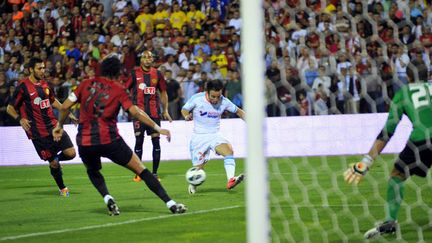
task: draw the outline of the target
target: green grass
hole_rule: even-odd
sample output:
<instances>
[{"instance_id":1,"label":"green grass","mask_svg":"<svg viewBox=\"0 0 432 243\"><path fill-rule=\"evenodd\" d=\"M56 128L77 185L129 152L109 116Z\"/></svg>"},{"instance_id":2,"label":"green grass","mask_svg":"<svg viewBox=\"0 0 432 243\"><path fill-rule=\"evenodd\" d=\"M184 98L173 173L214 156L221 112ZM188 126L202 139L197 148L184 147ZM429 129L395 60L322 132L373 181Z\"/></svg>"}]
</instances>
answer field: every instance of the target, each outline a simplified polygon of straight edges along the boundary
<instances>
[{"instance_id":1,"label":"green grass","mask_svg":"<svg viewBox=\"0 0 432 243\"><path fill-rule=\"evenodd\" d=\"M213 160L206 166L207 180L200 188L196 195L187 194L184 172L191 166L189 161L162 162L160 170L163 185L174 200L186 204L190 210L185 215L172 215L165 206L143 183L134 183L130 172L112 163L103 164L103 172L110 192L116 199L121 211L121 216L109 217L103 200L90 183L85 172L83 165L64 165L64 180L71 190L71 196L67 198L59 197L47 166L32 166L0 167L0 240L12 239L16 242L167 242L246 242L245 197L243 184L232 191L225 190L225 175L222 160ZM366 179L359 187L345 184L341 175L349 162L359 160L357 156L291 158L269 158L269 168L271 184L270 197L272 236L272 242L363 242L362 234L384 216L384 210L386 183L394 156L387 155L380 158ZM405 199L400 212L401 233L398 238L400 242L417 242L432 239L432 212L430 208L432 201L429 195L432 188L431 179L429 175L427 179L417 178L410 179L406 184ZM237 160L237 172L243 171L243 160ZM380 241L394 241L398 236L387 236Z\"/></svg>"}]
</instances>

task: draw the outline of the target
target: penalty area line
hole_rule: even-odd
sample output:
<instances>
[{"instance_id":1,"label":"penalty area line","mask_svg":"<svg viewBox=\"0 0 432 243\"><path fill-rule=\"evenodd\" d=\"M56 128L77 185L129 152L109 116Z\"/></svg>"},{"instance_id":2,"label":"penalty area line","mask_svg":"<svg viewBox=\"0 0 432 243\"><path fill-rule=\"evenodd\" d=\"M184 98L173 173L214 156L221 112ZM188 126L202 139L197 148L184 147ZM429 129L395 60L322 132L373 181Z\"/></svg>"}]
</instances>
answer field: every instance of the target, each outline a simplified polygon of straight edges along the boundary
<instances>
[{"instance_id":1,"label":"penalty area line","mask_svg":"<svg viewBox=\"0 0 432 243\"><path fill-rule=\"evenodd\" d=\"M13 236L4 237L0 238L0 241L13 240L32 237L49 235L80 231L93 229L104 228L141 222L157 220L174 217L202 214L238 208L243 207L239 205L235 205L237 206L232 206L220 208L216 208L208 210L201 210L187 213L183 214L176 214L164 215L153 217L140 219L136 219L115 223L109 223L105 224L88 226L76 228L71 228L59 230L50 231L25 234Z\"/></svg>"}]
</instances>

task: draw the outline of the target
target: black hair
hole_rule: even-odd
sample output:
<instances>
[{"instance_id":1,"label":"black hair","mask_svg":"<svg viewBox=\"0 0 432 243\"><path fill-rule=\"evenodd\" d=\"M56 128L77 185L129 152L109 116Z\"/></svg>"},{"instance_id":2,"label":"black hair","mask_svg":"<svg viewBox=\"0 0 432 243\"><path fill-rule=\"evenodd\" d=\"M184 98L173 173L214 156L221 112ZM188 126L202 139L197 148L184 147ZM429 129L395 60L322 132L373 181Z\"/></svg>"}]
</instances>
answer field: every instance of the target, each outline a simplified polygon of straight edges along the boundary
<instances>
[{"instance_id":1,"label":"black hair","mask_svg":"<svg viewBox=\"0 0 432 243\"><path fill-rule=\"evenodd\" d=\"M214 91L220 91L222 90L224 86L221 80L217 79L213 80L211 80L206 83L206 91L209 92L213 90Z\"/></svg>"},{"instance_id":2,"label":"black hair","mask_svg":"<svg viewBox=\"0 0 432 243\"><path fill-rule=\"evenodd\" d=\"M101 75L107 77L111 78L115 78L119 76L122 66L122 64L120 60L115 56L110 56L112 57L108 57L103 60L101 66Z\"/></svg>"},{"instance_id":3,"label":"black hair","mask_svg":"<svg viewBox=\"0 0 432 243\"><path fill-rule=\"evenodd\" d=\"M32 57L34 58L31 58L29 62L27 67L29 68L33 68L34 70L34 66L35 67L37 63L43 63L43 60L37 57Z\"/></svg>"},{"instance_id":4,"label":"black hair","mask_svg":"<svg viewBox=\"0 0 432 243\"><path fill-rule=\"evenodd\" d=\"M418 81L423 82L427 82L428 80L428 69L426 65L425 65L423 61L416 60L412 62L407 66L407 68L406 73L411 82L416 82Z\"/></svg>"}]
</instances>

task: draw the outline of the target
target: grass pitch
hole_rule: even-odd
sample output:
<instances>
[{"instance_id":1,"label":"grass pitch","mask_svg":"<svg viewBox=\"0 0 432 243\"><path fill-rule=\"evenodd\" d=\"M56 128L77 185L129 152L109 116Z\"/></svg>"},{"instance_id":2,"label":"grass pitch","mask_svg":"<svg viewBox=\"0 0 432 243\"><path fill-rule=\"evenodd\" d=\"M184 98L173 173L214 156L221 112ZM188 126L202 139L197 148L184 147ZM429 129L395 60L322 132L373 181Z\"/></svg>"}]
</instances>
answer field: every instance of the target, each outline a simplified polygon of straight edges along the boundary
<instances>
[{"instance_id":1,"label":"grass pitch","mask_svg":"<svg viewBox=\"0 0 432 243\"><path fill-rule=\"evenodd\" d=\"M173 199L188 206L189 211L182 215L173 215L157 197L142 183L132 182L133 174L129 171L111 163L103 163L103 172L110 192L115 198L121 212L120 216L112 217L108 216L106 207L101 197L88 179L83 164L63 164L65 184L72 190L69 199L58 196L57 189L49 173L48 166L30 166L0 167L0 241L29 242L209 242L246 242L245 197L243 183L230 192L225 189L226 178L222 160L212 160L206 167L207 179L195 195L188 195L184 173L191 165L189 161L162 162L159 170L164 187ZM385 191L388 174L392 167L393 154L380 157L367 177L358 187L344 184L342 173L350 162L358 160L357 156L286 158L269 158L270 204L273 242L362 242L364 232L384 216ZM417 242L432 239L432 200L429 195L432 188L431 177L425 179L417 178L409 179L406 185L405 199L400 212L401 233L381 239L381 241ZM245 168L242 160L237 160L237 174ZM147 167L151 168L151 164L146 163ZM254 179L246 177L246 181Z\"/></svg>"}]
</instances>

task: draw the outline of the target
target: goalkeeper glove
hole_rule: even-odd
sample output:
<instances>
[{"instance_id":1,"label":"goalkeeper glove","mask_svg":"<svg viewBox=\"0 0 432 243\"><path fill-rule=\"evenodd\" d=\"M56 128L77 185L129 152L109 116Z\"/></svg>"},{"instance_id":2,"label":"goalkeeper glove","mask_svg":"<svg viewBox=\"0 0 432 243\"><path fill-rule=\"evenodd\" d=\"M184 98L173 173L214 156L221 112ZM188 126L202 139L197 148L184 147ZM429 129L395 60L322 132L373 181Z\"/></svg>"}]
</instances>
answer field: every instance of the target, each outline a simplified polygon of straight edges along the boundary
<instances>
[{"instance_id":1,"label":"goalkeeper glove","mask_svg":"<svg viewBox=\"0 0 432 243\"><path fill-rule=\"evenodd\" d=\"M361 162L358 162L350 165L350 169L349 167L344 173L344 178L347 183L350 184L352 183L357 184L361 181L366 174L373 162L372 158L368 155L365 155L362 160Z\"/></svg>"}]
</instances>

